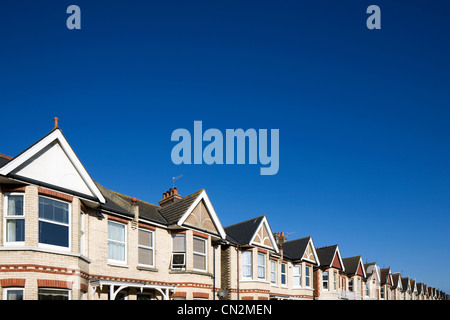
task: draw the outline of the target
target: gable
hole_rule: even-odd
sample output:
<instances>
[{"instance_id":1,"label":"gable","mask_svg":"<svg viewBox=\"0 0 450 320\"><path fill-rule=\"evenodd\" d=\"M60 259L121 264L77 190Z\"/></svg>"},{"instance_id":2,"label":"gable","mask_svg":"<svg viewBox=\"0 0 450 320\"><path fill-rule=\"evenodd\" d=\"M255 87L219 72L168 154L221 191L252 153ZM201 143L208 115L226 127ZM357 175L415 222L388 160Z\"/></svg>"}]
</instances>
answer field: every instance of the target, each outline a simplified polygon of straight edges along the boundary
<instances>
[{"instance_id":1,"label":"gable","mask_svg":"<svg viewBox=\"0 0 450 320\"><path fill-rule=\"evenodd\" d=\"M358 270L357 268L356 274L361 276L364 277L363 267L361 263L361 261L358 265Z\"/></svg>"},{"instance_id":2,"label":"gable","mask_svg":"<svg viewBox=\"0 0 450 320\"><path fill-rule=\"evenodd\" d=\"M10 161L0 169L0 175L9 176L31 182L36 182L57 188L95 198L101 203L105 203L105 199L77 157L59 129L55 129L46 136L17 156Z\"/></svg>"},{"instance_id":3,"label":"gable","mask_svg":"<svg viewBox=\"0 0 450 320\"><path fill-rule=\"evenodd\" d=\"M186 225L211 232L217 234L219 233L217 229L214 224L210 214L203 200L201 200L192 211L189 216L185 219L184 225Z\"/></svg>"},{"instance_id":4,"label":"gable","mask_svg":"<svg viewBox=\"0 0 450 320\"><path fill-rule=\"evenodd\" d=\"M331 266L335 268L343 270L342 269L342 265L340 261L339 257L337 253L337 252L336 250Z\"/></svg>"},{"instance_id":5,"label":"gable","mask_svg":"<svg viewBox=\"0 0 450 320\"><path fill-rule=\"evenodd\" d=\"M273 245L270 239L270 234L272 234L268 232L266 224L262 223L261 223L251 242L254 244L262 246L267 247L273 248Z\"/></svg>"},{"instance_id":6,"label":"gable","mask_svg":"<svg viewBox=\"0 0 450 320\"><path fill-rule=\"evenodd\" d=\"M302 259L307 260L312 262L317 263L317 261L315 255L315 251L313 247L312 246L311 242L309 242L307 247L302 258Z\"/></svg>"}]
</instances>

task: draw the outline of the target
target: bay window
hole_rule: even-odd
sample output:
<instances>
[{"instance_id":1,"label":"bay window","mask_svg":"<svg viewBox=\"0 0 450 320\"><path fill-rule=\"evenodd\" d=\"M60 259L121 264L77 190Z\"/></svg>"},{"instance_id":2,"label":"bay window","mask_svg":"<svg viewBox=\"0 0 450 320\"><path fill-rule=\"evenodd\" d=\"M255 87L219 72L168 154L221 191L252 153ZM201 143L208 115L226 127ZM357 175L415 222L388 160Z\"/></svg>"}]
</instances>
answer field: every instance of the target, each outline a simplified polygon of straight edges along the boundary
<instances>
[{"instance_id":1,"label":"bay window","mask_svg":"<svg viewBox=\"0 0 450 320\"><path fill-rule=\"evenodd\" d=\"M24 204L24 194L5 194L4 201L4 215L5 235L4 239L6 244L24 244L25 236L25 227Z\"/></svg>"},{"instance_id":2,"label":"bay window","mask_svg":"<svg viewBox=\"0 0 450 320\"><path fill-rule=\"evenodd\" d=\"M39 243L46 245L56 246L64 248L69 248L70 223L69 204L65 202L55 200L39 196Z\"/></svg>"},{"instance_id":3,"label":"bay window","mask_svg":"<svg viewBox=\"0 0 450 320\"><path fill-rule=\"evenodd\" d=\"M264 253L258 252L257 257L258 269L257 271L258 279L265 279L266 277L266 256Z\"/></svg>"}]
</instances>

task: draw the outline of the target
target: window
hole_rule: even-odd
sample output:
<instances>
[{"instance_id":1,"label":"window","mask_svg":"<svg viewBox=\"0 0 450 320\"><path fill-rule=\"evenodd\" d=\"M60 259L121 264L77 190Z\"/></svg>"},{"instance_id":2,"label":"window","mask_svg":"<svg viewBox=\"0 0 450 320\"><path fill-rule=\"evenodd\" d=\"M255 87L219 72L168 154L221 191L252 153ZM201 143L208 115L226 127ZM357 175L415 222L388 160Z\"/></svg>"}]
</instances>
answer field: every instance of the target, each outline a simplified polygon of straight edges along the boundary
<instances>
[{"instance_id":1,"label":"window","mask_svg":"<svg viewBox=\"0 0 450 320\"><path fill-rule=\"evenodd\" d=\"M80 254L86 256L85 247L85 216L86 216L84 212L81 212L80 219Z\"/></svg>"},{"instance_id":2,"label":"window","mask_svg":"<svg viewBox=\"0 0 450 320\"><path fill-rule=\"evenodd\" d=\"M10 244L23 244L25 237L25 230L24 207L24 194L6 194L4 200L5 204L4 208L5 226L5 243Z\"/></svg>"},{"instance_id":3,"label":"window","mask_svg":"<svg viewBox=\"0 0 450 320\"><path fill-rule=\"evenodd\" d=\"M281 283L282 285L286 285L287 284L286 279L287 281L287 268L286 263L282 263L281 266Z\"/></svg>"},{"instance_id":4,"label":"window","mask_svg":"<svg viewBox=\"0 0 450 320\"><path fill-rule=\"evenodd\" d=\"M328 272L323 272L322 275L322 282L323 290L328 290L328 274L329 276Z\"/></svg>"},{"instance_id":5,"label":"window","mask_svg":"<svg viewBox=\"0 0 450 320\"><path fill-rule=\"evenodd\" d=\"M277 274L276 269L277 265L276 261L272 260L270 261L271 271L271 282L272 284L276 284L276 278Z\"/></svg>"},{"instance_id":6,"label":"window","mask_svg":"<svg viewBox=\"0 0 450 320\"><path fill-rule=\"evenodd\" d=\"M207 267L206 265L207 263L207 255L206 246L207 242L205 239L194 237L193 240L193 268L197 270L206 271Z\"/></svg>"},{"instance_id":7,"label":"window","mask_svg":"<svg viewBox=\"0 0 450 320\"><path fill-rule=\"evenodd\" d=\"M242 278L245 279L251 279L252 277L252 251L243 251L241 255L242 261Z\"/></svg>"},{"instance_id":8,"label":"window","mask_svg":"<svg viewBox=\"0 0 450 320\"><path fill-rule=\"evenodd\" d=\"M39 289L38 292L38 300L69 300L69 291L67 290L53 289Z\"/></svg>"},{"instance_id":9,"label":"window","mask_svg":"<svg viewBox=\"0 0 450 320\"><path fill-rule=\"evenodd\" d=\"M305 283L306 287L310 287L310 271L311 267L310 266L306 266L305 269Z\"/></svg>"},{"instance_id":10,"label":"window","mask_svg":"<svg viewBox=\"0 0 450 320\"><path fill-rule=\"evenodd\" d=\"M302 283L301 278L301 265L295 265L293 268L293 286L296 287L301 287Z\"/></svg>"},{"instance_id":11,"label":"window","mask_svg":"<svg viewBox=\"0 0 450 320\"><path fill-rule=\"evenodd\" d=\"M367 281L365 284L365 296L369 296L369 287Z\"/></svg>"},{"instance_id":12,"label":"window","mask_svg":"<svg viewBox=\"0 0 450 320\"><path fill-rule=\"evenodd\" d=\"M384 299L385 298L384 293L385 292L384 288L385 290L384 286L382 286L380 291L380 295L381 299Z\"/></svg>"},{"instance_id":13,"label":"window","mask_svg":"<svg viewBox=\"0 0 450 320\"><path fill-rule=\"evenodd\" d=\"M266 277L266 256L264 253L258 252L257 259L257 263L258 263L257 267L258 267L257 273L258 275L258 279L265 279Z\"/></svg>"},{"instance_id":14,"label":"window","mask_svg":"<svg viewBox=\"0 0 450 320\"><path fill-rule=\"evenodd\" d=\"M338 290L337 289L337 273L335 272L333 272L333 277L334 291Z\"/></svg>"},{"instance_id":15,"label":"window","mask_svg":"<svg viewBox=\"0 0 450 320\"><path fill-rule=\"evenodd\" d=\"M3 299L6 300L24 300L24 290L21 288L5 288L3 292Z\"/></svg>"},{"instance_id":16,"label":"window","mask_svg":"<svg viewBox=\"0 0 450 320\"><path fill-rule=\"evenodd\" d=\"M42 244L69 248L69 204L67 203L43 197L39 197L39 243Z\"/></svg>"},{"instance_id":17,"label":"window","mask_svg":"<svg viewBox=\"0 0 450 320\"><path fill-rule=\"evenodd\" d=\"M185 234L176 234L172 235L172 259L171 263L173 269L180 269L185 267L185 261L186 247Z\"/></svg>"},{"instance_id":18,"label":"window","mask_svg":"<svg viewBox=\"0 0 450 320\"><path fill-rule=\"evenodd\" d=\"M353 279L349 279L349 284L348 282L349 287L349 291L353 291Z\"/></svg>"},{"instance_id":19,"label":"window","mask_svg":"<svg viewBox=\"0 0 450 320\"><path fill-rule=\"evenodd\" d=\"M138 264L146 265L153 267L154 265L154 250L153 237L154 235L152 231L145 229L138 229Z\"/></svg>"},{"instance_id":20,"label":"window","mask_svg":"<svg viewBox=\"0 0 450 320\"><path fill-rule=\"evenodd\" d=\"M126 263L126 236L125 225L121 223L116 222L109 220L108 223L108 262L123 264Z\"/></svg>"}]
</instances>

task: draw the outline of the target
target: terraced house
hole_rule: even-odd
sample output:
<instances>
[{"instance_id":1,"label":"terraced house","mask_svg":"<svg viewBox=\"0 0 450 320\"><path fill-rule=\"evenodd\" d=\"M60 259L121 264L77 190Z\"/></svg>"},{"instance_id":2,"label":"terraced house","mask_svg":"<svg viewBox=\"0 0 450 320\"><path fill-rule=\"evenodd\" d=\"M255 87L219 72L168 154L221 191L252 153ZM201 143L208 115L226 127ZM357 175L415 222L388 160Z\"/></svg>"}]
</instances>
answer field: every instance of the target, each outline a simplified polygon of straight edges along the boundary
<instances>
[{"instance_id":1,"label":"terraced house","mask_svg":"<svg viewBox=\"0 0 450 320\"><path fill-rule=\"evenodd\" d=\"M364 299L363 283L380 283L380 299L387 299L393 286L402 282L394 282L390 270L367 269L367 277L361 257L342 259L338 247L316 249L311 236L288 241L283 232L273 233L266 215L262 215L224 228L206 191L202 189L183 197L175 187L163 192L159 203L155 204L110 190L91 178L64 136L55 118L55 126L50 132L15 157L0 155L0 300L99 300L238 299L266 300L273 299L308 300L326 298ZM447 299L445 293L420 283L411 284L411 295L420 299ZM371 294L367 298L376 298Z\"/></svg>"}]
</instances>

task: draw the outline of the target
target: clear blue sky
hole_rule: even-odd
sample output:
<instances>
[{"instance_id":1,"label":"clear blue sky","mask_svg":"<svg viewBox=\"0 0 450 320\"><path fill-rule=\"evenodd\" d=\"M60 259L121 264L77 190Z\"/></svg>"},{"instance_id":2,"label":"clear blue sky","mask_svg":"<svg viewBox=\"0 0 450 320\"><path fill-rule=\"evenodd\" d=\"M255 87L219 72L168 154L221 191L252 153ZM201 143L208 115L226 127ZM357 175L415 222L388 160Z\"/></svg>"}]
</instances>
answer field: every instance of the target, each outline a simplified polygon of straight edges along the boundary
<instances>
[{"instance_id":1,"label":"clear blue sky","mask_svg":"<svg viewBox=\"0 0 450 320\"><path fill-rule=\"evenodd\" d=\"M176 184L183 196L205 187L224 227L265 213L274 232L285 231L293 239L311 235L317 247L338 244L344 257L362 255L364 261L373 262L450 293L449 265L450 183L450 69L449 26L450 1L383 1L379 0L301 1L22 1L1 0L0 7L0 107L2 116L0 152L14 156L53 129L53 117L58 116L64 134L92 177L108 188L154 203L160 201L162 192L171 187L172 177L183 174ZM171 160L171 133L179 127L192 131L194 120L202 120L204 129L280 129L280 170L275 176L259 176L260 165L174 165ZM81 30L68 30L66 9L71 3L81 7ZM368 30L366 9L371 3L381 7L381 30Z\"/></svg>"}]
</instances>

